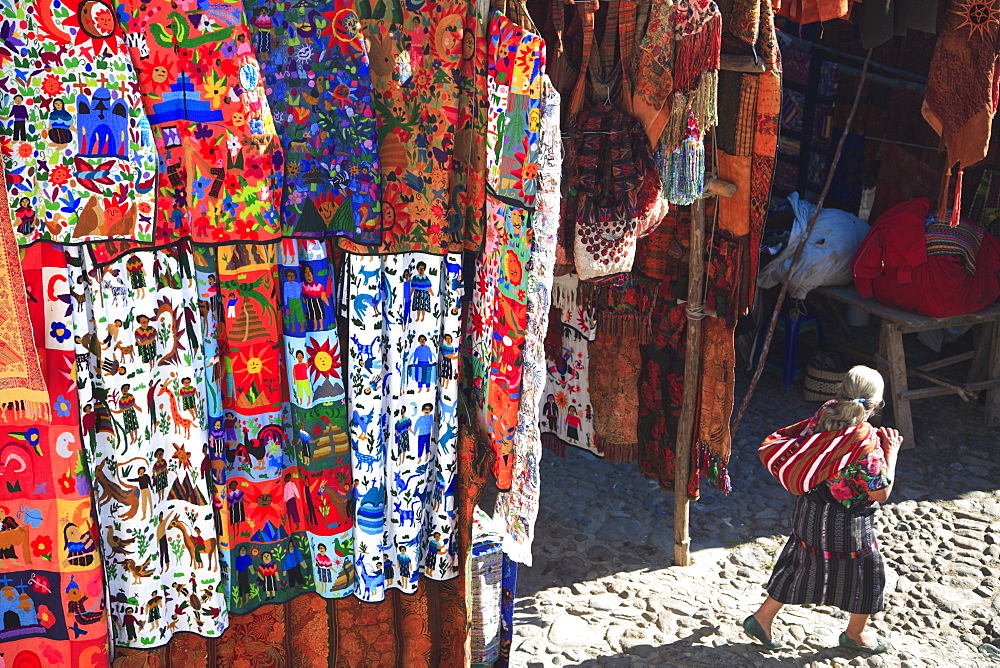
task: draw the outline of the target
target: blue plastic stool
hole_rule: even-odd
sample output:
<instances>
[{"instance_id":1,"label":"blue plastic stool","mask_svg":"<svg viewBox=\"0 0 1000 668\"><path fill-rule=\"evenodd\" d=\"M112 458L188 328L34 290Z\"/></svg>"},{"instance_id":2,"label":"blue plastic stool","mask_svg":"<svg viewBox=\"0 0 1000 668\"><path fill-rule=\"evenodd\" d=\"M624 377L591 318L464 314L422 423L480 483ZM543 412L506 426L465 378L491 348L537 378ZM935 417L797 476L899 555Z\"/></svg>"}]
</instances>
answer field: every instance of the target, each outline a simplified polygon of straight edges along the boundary
<instances>
[{"instance_id":1,"label":"blue plastic stool","mask_svg":"<svg viewBox=\"0 0 1000 668\"><path fill-rule=\"evenodd\" d=\"M804 378L807 362L798 359L798 351L800 338L803 334L812 333L815 338L817 347L822 346L823 340L822 325L813 307L800 303L784 306L776 324L776 333L782 333L784 353L779 355L775 344L778 340L776 336L765 364L766 369L782 377L784 391L793 391L795 381ZM765 336L758 339L755 357L759 360L763 347Z\"/></svg>"}]
</instances>

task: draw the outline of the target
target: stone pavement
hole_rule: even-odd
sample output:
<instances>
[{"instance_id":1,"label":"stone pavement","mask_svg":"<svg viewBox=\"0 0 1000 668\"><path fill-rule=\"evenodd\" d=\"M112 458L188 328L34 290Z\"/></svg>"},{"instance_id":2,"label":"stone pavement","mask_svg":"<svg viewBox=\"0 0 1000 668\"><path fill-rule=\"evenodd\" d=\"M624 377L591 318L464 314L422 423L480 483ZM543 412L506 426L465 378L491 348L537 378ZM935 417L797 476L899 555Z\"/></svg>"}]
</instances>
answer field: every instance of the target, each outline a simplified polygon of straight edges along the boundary
<instances>
[{"instance_id":1,"label":"stone pavement","mask_svg":"<svg viewBox=\"0 0 1000 668\"><path fill-rule=\"evenodd\" d=\"M837 647L837 640L848 615L833 608L787 606L778 616L774 628L788 648L772 654L742 632L741 621L763 601L763 585L787 536L793 499L767 473L756 458L756 445L773 429L803 419L817 408L796 394L787 394L765 373L735 444L731 467L734 490L728 497L707 489L701 501L691 504L693 567L672 567L672 496L639 474L636 464L609 464L572 447L565 460L546 453L541 466L541 503L532 568L521 568L518 584L512 666L770 666L941 666L992 665L980 647L988 642L1000 648L1000 431L983 426L982 411L953 397L914 403L918 449L901 452L894 493L878 516L879 541L888 566L887 609L874 617L874 628L894 649L882 657L866 657Z\"/></svg>"}]
</instances>

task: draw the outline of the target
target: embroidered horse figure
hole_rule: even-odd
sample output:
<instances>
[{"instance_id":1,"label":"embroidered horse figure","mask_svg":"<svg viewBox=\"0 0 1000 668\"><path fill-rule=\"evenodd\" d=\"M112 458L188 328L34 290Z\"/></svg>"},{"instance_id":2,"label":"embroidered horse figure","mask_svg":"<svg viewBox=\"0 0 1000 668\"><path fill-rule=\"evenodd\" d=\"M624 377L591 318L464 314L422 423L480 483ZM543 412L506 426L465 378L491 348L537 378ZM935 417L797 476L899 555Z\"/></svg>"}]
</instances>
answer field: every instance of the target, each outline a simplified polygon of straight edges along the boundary
<instances>
[{"instance_id":1,"label":"embroidered horse figure","mask_svg":"<svg viewBox=\"0 0 1000 668\"><path fill-rule=\"evenodd\" d=\"M415 526L415 511L413 505L407 510L403 510L400 502L394 502L395 512L399 516L400 524L407 523L411 526Z\"/></svg>"},{"instance_id":2,"label":"embroidered horse figure","mask_svg":"<svg viewBox=\"0 0 1000 668\"><path fill-rule=\"evenodd\" d=\"M355 563L357 572L360 574L365 591L364 596L369 599L378 589L384 585L385 579L384 571L380 568L374 573L370 573L367 569L364 559L365 555L358 555Z\"/></svg>"},{"instance_id":3,"label":"embroidered horse figure","mask_svg":"<svg viewBox=\"0 0 1000 668\"><path fill-rule=\"evenodd\" d=\"M358 270L356 275L361 278L363 283L366 283L373 279L377 278L379 275L381 270L381 266L377 265L370 270L367 270L363 268Z\"/></svg>"},{"instance_id":4,"label":"embroidered horse figure","mask_svg":"<svg viewBox=\"0 0 1000 668\"><path fill-rule=\"evenodd\" d=\"M205 538L198 541L189 534L185 526L176 518L169 523L168 528L177 530L181 533L184 545L189 555L192 568L197 567L204 567L200 551L204 551L207 555L208 568L212 568L216 560L217 546L217 538ZM198 549L203 546L203 550Z\"/></svg>"},{"instance_id":5,"label":"embroidered horse figure","mask_svg":"<svg viewBox=\"0 0 1000 668\"><path fill-rule=\"evenodd\" d=\"M168 397L175 433L179 434L183 431L185 438L191 439L191 428L194 424L193 420L184 417L179 410L174 392L170 390L168 384L164 384L160 389L158 394L166 394Z\"/></svg>"},{"instance_id":6,"label":"embroidered horse figure","mask_svg":"<svg viewBox=\"0 0 1000 668\"><path fill-rule=\"evenodd\" d=\"M374 346L377 339L373 339L368 345L363 345L353 333L350 337L357 349L358 358L365 357L369 358L360 362L367 367L365 368L370 368L369 364L375 359Z\"/></svg>"},{"instance_id":7,"label":"embroidered horse figure","mask_svg":"<svg viewBox=\"0 0 1000 668\"><path fill-rule=\"evenodd\" d=\"M127 357L131 362L134 362L134 345L130 345L126 346L119 342L115 345L114 349L119 351L121 354L121 362L124 363Z\"/></svg>"},{"instance_id":8,"label":"embroidered horse figure","mask_svg":"<svg viewBox=\"0 0 1000 668\"><path fill-rule=\"evenodd\" d=\"M94 485L101 490L97 501L99 505L114 501L129 508L127 512L119 516L119 520L130 520L138 513L140 500L138 487L123 483L119 484L109 478L103 467L97 466L94 470ZM103 464L108 467L114 466L107 458Z\"/></svg>"}]
</instances>

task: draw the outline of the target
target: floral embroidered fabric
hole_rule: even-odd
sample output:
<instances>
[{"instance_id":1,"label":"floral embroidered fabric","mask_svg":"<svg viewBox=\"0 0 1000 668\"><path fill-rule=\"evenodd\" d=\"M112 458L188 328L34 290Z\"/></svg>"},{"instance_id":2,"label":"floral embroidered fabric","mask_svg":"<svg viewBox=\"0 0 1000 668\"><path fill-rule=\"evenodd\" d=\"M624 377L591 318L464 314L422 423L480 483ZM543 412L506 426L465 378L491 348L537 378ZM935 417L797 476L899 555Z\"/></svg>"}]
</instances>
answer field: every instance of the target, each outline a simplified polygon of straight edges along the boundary
<instances>
[{"instance_id":1,"label":"floral embroidered fabric","mask_svg":"<svg viewBox=\"0 0 1000 668\"><path fill-rule=\"evenodd\" d=\"M825 483L833 497L846 507L851 508L872 504L867 492L883 489L891 484L891 480L888 475L888 468L881 448L877 447L869 453L849 464L836 475Z\"/></svg>"}]
</instances>

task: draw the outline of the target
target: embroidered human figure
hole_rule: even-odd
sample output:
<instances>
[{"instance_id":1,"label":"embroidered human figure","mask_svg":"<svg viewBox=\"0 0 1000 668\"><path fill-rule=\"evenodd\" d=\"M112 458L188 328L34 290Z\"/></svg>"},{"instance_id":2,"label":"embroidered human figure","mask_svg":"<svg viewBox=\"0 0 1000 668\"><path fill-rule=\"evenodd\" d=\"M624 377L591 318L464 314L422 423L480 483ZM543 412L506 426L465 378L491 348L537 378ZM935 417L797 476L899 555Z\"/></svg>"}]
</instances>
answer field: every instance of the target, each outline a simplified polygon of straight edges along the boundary
<instances>
[{"instance_id":1,"label":"embroidered human figure","mask_svg":"<svg viewBox=\"0 0 1000 668\"><path fill-rule=\"evenodd\" d=\"M133 607L127 607L125 613L122 618L122 624L126 630L128 642L137 642L137 637L136 626L142 623L133 615L134 609Z\"/></svg>"},{"instance_id":2,"label":"embroidered human figure","mask_svg":"<svg viewBox=\"0 0 1000 668\"><path fill-rule=\"evenodd\" d=\"M331 558L327 555L327 546L321 542L317 547L317 554L315 560L315 564L317 569L318 581L324 585L324 589L332 589L332 567L333 563Z\"/></svg>"},{"instance_id":3,"label":"embroidered human figure","mask_svg":"<svg viewBox=\"0 0 1000 668\"><path fill-rule=\"evenodd\" d=\"M240 545L234 565L237 577L237 607L241 607L250 601L250 576L253 569L253 558L248 552L247 545Z\"/></svg>"},{"instance_id":4,"label":"embroidered human figure","mask_svg":"<svg viewBox=\"0 0 1000 668\"><path fill-rule=\"evenodd\" d=\"M230 293L230 295L226 303L226 317L231 320L235 320L237 316L236 308L239 301L239 296L235 291Z\"/></svg>"},{"instance_id":5,"label":"embroidered human figure","mask_svg":"<svg viewBox=\"0 0 1000 668\"><path fill-rule=\"evenodd\" d=\"M427 337L422 334L418 338L419 345L413 350L413 362L410 366L412 377L417 383L418 391L430 391L432 384L435 380L436 363L434 352L427 344Z\"/></svg>"},{"instance_id":6,"label":"embroidered human figure","mask_svg":"<svg viewBox=\"0 0 1000 668\"><path fill-rule=\"evenodd\" d=\"M444 343L441 347L439 366L439 376L442 388L448 388L451 380L455 378L458 365L458 347L453 344L453 338L451 334L444 334Z\"/></svg>"},{"instance_id":7,"label":"embroidered human figure","mask_svg":"<svg viewBox=\"0 0 1000 668\"><path fill-rule=\"evenodd\" d=\"M235 530L240 524L246 520L244 502L245 496L245 492L238 487L238 482L234 480L229 482L227 498L230 514L230 522Z\"/></svg>"},{"instance_id":8,"label":"embroidered human figure","mask_svg":"<svg viewBox=\"0 0 1000 668\"><path fill-rule=\"evenodd\" d=\"M137 477L128 479L128 481L137 483L139 490L142 516L141 519L144 520L152 516L153 510L153 505L151 489L152 483L150 476L146 474L146 468L141 466L137 469Z\"/></svg>"},{"instance_id":9,"label":"embroidered human figure","mask_svg":"<svg viewBox=\"0 0 1000 668\"><path fill-rule=\"evenodd\" d=\"M276 595L279 568L277 563L273 561L273 554L269 551L262 553L262 563L257 569L258 576L261 581L261 586L264 591L266 598L274 598Z\"/></svg>"},{"instance_id":10,"label":"embroidered human figure","mask_svg":"<svg viewBox=\"0 0 1000 668\"><path fill-rule=\"evenodd\" d=\"M558 433L559 407L555 400L554 395L550 393L547 395L546 402L543 408L543 416L547 418L549 432Z\"/></svg>"},{"instance_id":11,"label":"embroidered human figure","mask_svg":"<svg viewBox=\"0 0 1000 668\"><path fill-rule=\"evenodd\" d=\"M23 235L30 235L35 226L36 216L34 209L30 205L30 199L26 197L22 197L19 201L19 206L15 211L15 216L18 221L17 231Z\"/></svg>"},{"instance_id":12,"label":"embroidered human figure","mask_svg":"<svg viewBox=\"0 0 1000 668\"><path fill-rule=\"evenodd\" d=\"M411 567L412 562L411 557L407 554L405 545L399 545L398 550L397 561L399 566L400 576L405 581L410 579Z\"/></svg>"},{"instance_id":13,"label":"embroidered human figure","mask_svg":"<svg viewBox=\"0 0 1000 668\"><path fill-rule=\"evenodd\" d=\"M412 307L415 314L414 322L422 322L431 310L431 298L434 294L431 281L429 277L425 275L426 269L426 263L421 261L416 264L417 275L412 278L410 282L413 295L412 298Z\"/></svg>"},{"instance_id":14,"label":"embroidered human figure","mask_svg":"<svg viewBox=\"0 0 1000 668\"><path fill-rule=\"evenodd\" d=\"M307 321L314 331L322 330L325 317L325 307L329 301L324 284L314 280L313 268L306 264L303 268L302 292Z\"/></svg>"},{"instance_id":15,"label":"embroidered human figure","mask_svg":"<svg viewBox=\"0 0 1000 668\"><path fill-rule=\"evenodd\" d=\"M414 432L417 436L418 458L423 457L425 453L430 453L430 443L435 421L433 414L433 404L427 403L422 406L422 415L417 418L414 423Z\"/></svg>"},{"instance_id":16,"label":"embroidered human figure","mask_svg":"<svg viewBox=\"0 0 1000 668\"><path fill-rule=\"evenodd\" d=\"M443 555L447 555L447 546L442 539L441 533L436 531L428 542L427 553L425 559L425 563L428 568L432 569L436 566L437 557Z\"/></svg>"},{"instance_id":17,"label":"embroidered human figure","mask_svg":"<svg viewBox=\"0 0 1000 668\"><path fill-rule=\"evenodd\" d=\"M289 320L289 331L293 333L302 332L306 332L306 317L303 306L302 297L302 285L298 280L297 274L295 270L289 269L284 272L286 280L282 287L284 300L286 305L286 310Z\"/></svg>"},{"instance_id":18,"label":"embroidered human figure","mask_svg":"<svg viewBox=\"0 0 1000 668\"><path fill-rule=\"evenodd\" d=\"M135 291L137 296L142 299L145 295L146 281L143 263L137 254L132 254L126 262L126 270L130 283L131 288Z\"/></svg>"},{"instance_id":19,"label":"embroidered human figure","mask_svg":"<svg viewBox=\"0 0 1000 668\"><path fill-rule=\"evenodd\" d=\"M411 272L408 268L403 271L403 312L402 325L409 325L412 303L412 291L411 280L412 276Z\"/></svg>"},{"instance_id":20,"label":"embroidered human figure","mask_svg":"<svg viewBox=\"0 0 1000 668\"><path fill-rule=\"evenodd\" d=\"M67 562L74 566L85 567L93 563L96 547L92 534L73 523L67 523L64 527L64 539L67 556Z\"/></svg>"},{"instance_id":21,"label":"embroidered human figure","mask_svg":"<svg viewBox=\"0 0 1000 668\"><path fill-rule=\"evenodd\" d=\"M138 442L139 425L137 411L141 411L137 404L136 398L130 391L131 385L126 383L121 386L121 395L118 401L118 407L117 412L123 415L124 428L130 437L133 444Z\"/></svg>"},{"instance_id":22,"label":"embroidered human figure","mask_svg":"<svg viewBox=\"0 0 1000 668\"><path fill-rule=\"evenodd\" d=\"M77 625L84 626L101 622L104 617L103 611L97 606L92 610L88 610L87 603L89 598L80 588L75 579L75 575L70 575L70 581L65 589L66 596L68 600L66 604L67 612L75 618Z\"/></svg>"},{"instance_id":23,"label":"embroidered human figure","mask_svg":"<svg viewBox=\"0 0 1000 668\"><path fill-rule=\"evenodd\" d=\"M401 406L399 410L399 418L395 423L394 427L396 436L396 441L399 452L404 455L408 453L409 449L409 435L412 430L412 422L406 414L406 406Z\"/></svg>"},{"instance_id":24,"label":"embroidered human figure","mask_svg":"<svg viewBox=\"0 0 1000 668\"><path fill-rule=\"evenodd\" d=\"M296 363L292 366L294 384L297 397L300 406L306 407L310 405L312 393L308 375L308 364L304 361L304 352L300 350L295 353Z\"/></svg>"},{"instance_id":25,"label":"embroidered human figure","mask_svg":"<svg viewBox=\"0 0 1000 668\"><path fill-rule=\"evenodd\" d=\"M155 593L146 604L147 616L147 622L150 626L150 630L157 629L162 616L161 610L164 598L159 594Z\"/></svg>"},{"instance_id":26,"label":"embroidered human figure","mask_svg":"<svg viewBox=\"0 0 1000 668\"><path fill-rule=\"evenodd\" d=\"M71 129L73 122L73 118L71 114L65 110L65 104L62 99L56 98L53 102L52 107L52 111L49 112L48 117L50 126L48 134L48 138L51 143L60 146L66 146L72 142L72 134Z\"/></svg>"},{"instance_id":27,"label":"embroidered human figure","mask_svg":"<svg viewBox=\"0 0 1000 668\"><path fill-rule=\"evenodd\" d=\"M157 352L157 329L150 324L150 318L143 314L136 317L139 324L134 333L134 337L140 358L143 362L149 364L151 371L156 362Z\"/></svg>"},{"instance_id":28,"label":"embroidered human figure","mask_svg":"<svg viewBox=\"0 0 1000 668\"><path fill-rule=\"evenodd\" d=\"M296 542L293 540L289 542L289 549L284 558L283 567L288 577L288 587L303 586L307 585L301 571L301 566L304 560L302 553Z\"/></svg>"},{"instance_id":29,"label":"embroidered human figure","mask_svg":"<svg viewBox=\"0 0 1000 668\"><path fill-rule=\"evenodd\" d=\"M215 418L212 423L209 433L212 447L212 456L216 459L223 459L225 455L225 432L222 426L223 423L221 418Z\"/></svg>"},{"instance_id":30,"label":"embroidered human figure","mask_svg":"<svg viewBox=\"0 0 1000 668\"><path fill-rule=\"evenodd\" d=\"M301 493L295 480L293 480L291 473L286 473L283 478L284 484L283 492L288 518L296 525L301 523L297 502L301 497Z\"/></svg>"},{"instance_id":31,"label":"embroidered human figure","mask_svg":"<svg viewBox=\"0 0 1000 668\"><path fill-rule=\"evenodd\" d=\"M188 410L196 420L198 417L198 396L197 389L191 384L192 380L189 376L181 379L181 387L178 394L181 398L182 410Z\"/></svg>"},{"instance_id":32,"label":"embroidered human figure","mask_svg":"<svg viewBox=\"0 0 1000 668\"><path fill-rule=\"evenodd\" d=\"M29 117L27 108L23 103L23 95L15 95L9 116L13 121L11 141L27 141L27 122Z\"/></svg>"},{"instance_id":33,"label":"embroidered human figure","mask_svg":"<svg viewBox=\"0 0 1000 668\"><path fill-rule=\"evenodd\" d=\"M568 409L568 413L566 417L566 431L567 439L574 441L579 441L579 429L582 424L582 422L578 414L576 407L571 405Z\"/></svg>"}]
</instances>

